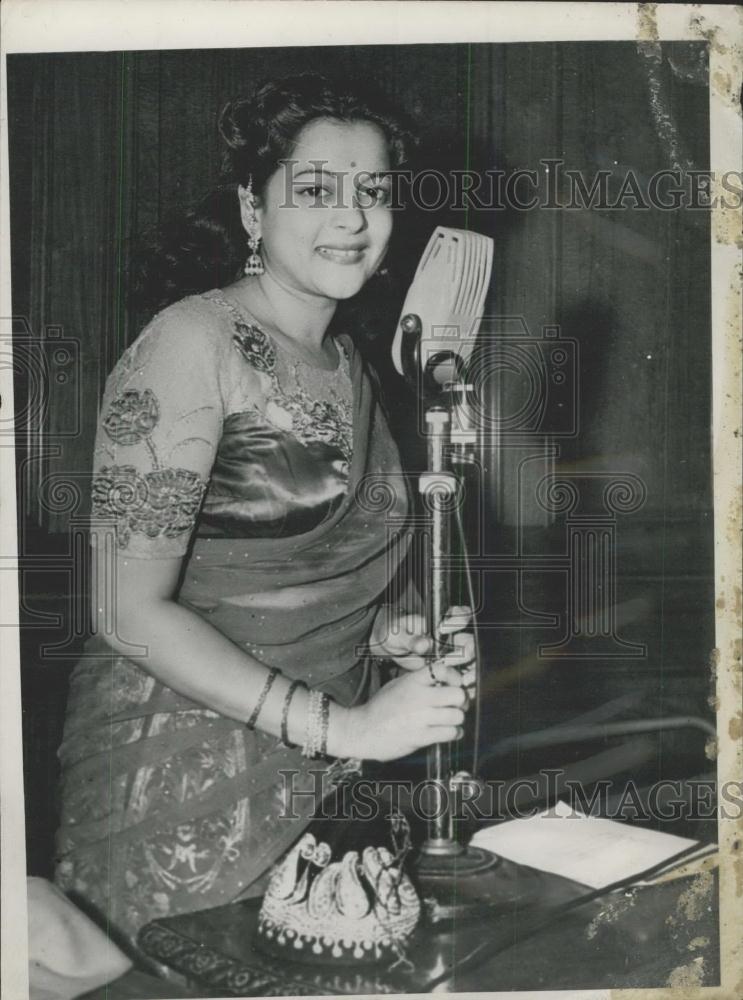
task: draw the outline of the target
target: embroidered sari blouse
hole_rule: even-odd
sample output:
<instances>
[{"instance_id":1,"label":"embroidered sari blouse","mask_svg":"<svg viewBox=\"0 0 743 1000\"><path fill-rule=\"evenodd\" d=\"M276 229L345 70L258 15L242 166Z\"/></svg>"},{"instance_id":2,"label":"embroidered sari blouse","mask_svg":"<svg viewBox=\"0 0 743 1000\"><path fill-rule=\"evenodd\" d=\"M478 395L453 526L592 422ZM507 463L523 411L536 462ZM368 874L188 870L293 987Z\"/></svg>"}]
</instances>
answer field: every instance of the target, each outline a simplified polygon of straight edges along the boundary
<instances>
[{"instance_id":1,"label":"embroidered sari blouse","mask_svg":"<svg viewBox=\"0 0 743 1000\"><path fill-rule=\"evenodd\" d=\"M197 521L201 537L278 538L309 532L333 513L347 491L353 432L349 342L340 337L339 367L331 372L307 367L275 343L246 317L228 296L216 290L175 303L156 316L116 366L108 380L102 403L95 450L92 495L92 545L100 542L99 530L113 529L119 551L135 558L183 557Z\"/></svg>"}]
</instances>

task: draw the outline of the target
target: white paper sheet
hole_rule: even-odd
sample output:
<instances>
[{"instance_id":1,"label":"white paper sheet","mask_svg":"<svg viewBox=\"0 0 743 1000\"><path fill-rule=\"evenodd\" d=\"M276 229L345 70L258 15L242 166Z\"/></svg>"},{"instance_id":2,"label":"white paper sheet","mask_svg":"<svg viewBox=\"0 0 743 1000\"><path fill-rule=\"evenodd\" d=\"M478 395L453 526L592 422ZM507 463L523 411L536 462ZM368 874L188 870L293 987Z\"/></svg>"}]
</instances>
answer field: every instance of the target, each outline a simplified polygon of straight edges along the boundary
<instances>
[{"instance_id":1,"label":"white paper sheet","mask_svg":"<svg viewBox=\"0 0 743 1000\"><path fill-rule=\"evenodd\" d=\"M593 888L602 888L620 880L642 872L697 843L693 840L615 821L576 813L566 803L558 802L553 808L533 817L508 821L477 832L471 841L473 845L482 847L513 861L568 878Z\"/></svg>"}]
</instances>

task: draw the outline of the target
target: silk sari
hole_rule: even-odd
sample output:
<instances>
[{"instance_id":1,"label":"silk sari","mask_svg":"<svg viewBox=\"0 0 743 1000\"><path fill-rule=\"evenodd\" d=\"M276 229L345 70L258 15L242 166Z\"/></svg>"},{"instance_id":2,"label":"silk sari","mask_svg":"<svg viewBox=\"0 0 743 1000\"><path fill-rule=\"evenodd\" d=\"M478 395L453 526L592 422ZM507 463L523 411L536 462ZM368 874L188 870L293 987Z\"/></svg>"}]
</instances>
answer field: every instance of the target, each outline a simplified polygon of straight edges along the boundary
<instances>
[{"instance_id":1,"label":"silk sari","mask_svg":"<svg viewBox=\"0 0 743 1000\"><path fill-rule=\"evenodd\" d=\"M378 685L377 666L366 645L374 617L406 555L408 498L395 446L379 403L376 386L349 337L340 337L352 388L352 453L346 466L338 435L323 434L323 417L336 411L289 394L275 381L260 407L239 408L220 420L220 435L205 495L187 553L178 600L260 661L350 706L365 701ZM139 664L112 651L101 638L93 638L73 674L62 747L61 806L56 881L108 923L114 935L132 945L139 928L154 918L211 907L260 891L265 873L302 833L315 811L318 795L327 794L349 769L348 762L304 759L299 750L194 703L161 684ZM146 400L151 412L156 379L146 361L128 359L124 368L142 373L140 383L123 382L111 388L101 423L126 451L148 421L130 419L132 407ZM252 370L272 380L283 363L266 338L214 292L208 307L229 306L232 343ZM120 502L115 516L144 533L163 507L122 511ZM284 427L269 408L277 405L292 413L301 418ZM113 465L100 470L99 492L112 489ZM127 414L127 436L121 433L122 414ZM184 492L168 502L182 503Z\"/></svg>"}]
</instances>

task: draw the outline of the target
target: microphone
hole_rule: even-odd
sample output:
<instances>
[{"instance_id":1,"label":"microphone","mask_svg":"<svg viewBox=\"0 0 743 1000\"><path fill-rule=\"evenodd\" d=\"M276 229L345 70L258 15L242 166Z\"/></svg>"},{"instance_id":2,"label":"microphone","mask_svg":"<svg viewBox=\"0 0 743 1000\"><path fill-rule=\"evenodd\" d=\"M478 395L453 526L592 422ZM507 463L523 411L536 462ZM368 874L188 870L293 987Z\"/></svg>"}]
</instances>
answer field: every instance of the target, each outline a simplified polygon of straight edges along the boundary
<instances>
[{"instance_id":1,"label":"microphone","mask_svg":"<svg viewBox=\"0 0 743 1000\"><path fill-rule=\"evenodd\" d=\"M476 416L473 406L474 387L467 375L468 362L481 324L483 309L491 278L494 246L492 238L472 232L438 226L432 234L419 262L414 278L405 298L392 347L393 364L424 401L445 391L449 392L451 460L458 463L474 461L477 432Z\"/></svg>"},{"instance_id":2,"label":"microphone","mask_svg":"<svg viewBox=\"0 0 743 1000\"><path fill-rule=\"evenodd\" d=\"M392 360L399 374L420 385L420 376L425 376L441 386L457 381L472 351L479 328L492 271L493 255L493 239L477 233L438 226L432 234L419 262L414 278L405 298L392 347ZM414 325L417 316L419 329Z\"/></svg>"}]
</instances>

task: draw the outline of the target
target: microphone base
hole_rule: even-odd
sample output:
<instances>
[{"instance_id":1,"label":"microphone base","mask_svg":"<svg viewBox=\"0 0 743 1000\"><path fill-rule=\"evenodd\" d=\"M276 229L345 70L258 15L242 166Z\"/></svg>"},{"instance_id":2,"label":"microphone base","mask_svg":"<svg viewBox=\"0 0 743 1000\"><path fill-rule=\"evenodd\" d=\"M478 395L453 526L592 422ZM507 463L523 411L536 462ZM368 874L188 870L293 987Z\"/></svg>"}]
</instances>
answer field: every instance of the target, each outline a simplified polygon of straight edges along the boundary
<instances>
[{"instance_id":1,"label":"microphone base","mask_svg":"<svg viewBox=\"0 0 743 1000\"><path fill-rule=\"evenodd\" d=\"M454 854L433 854L421 852L414 863L414 869L419 890L423 900L428 923L434 925L445 925L455 921L480 918L502 905L497 880L493 876L501 861L498 856L482 848L469 846Z\"/></svg>"}]
</instances>

